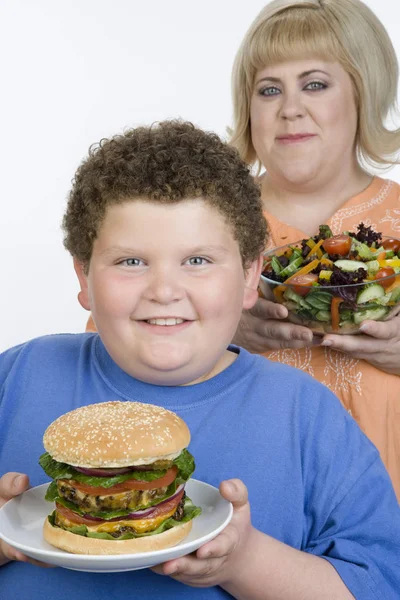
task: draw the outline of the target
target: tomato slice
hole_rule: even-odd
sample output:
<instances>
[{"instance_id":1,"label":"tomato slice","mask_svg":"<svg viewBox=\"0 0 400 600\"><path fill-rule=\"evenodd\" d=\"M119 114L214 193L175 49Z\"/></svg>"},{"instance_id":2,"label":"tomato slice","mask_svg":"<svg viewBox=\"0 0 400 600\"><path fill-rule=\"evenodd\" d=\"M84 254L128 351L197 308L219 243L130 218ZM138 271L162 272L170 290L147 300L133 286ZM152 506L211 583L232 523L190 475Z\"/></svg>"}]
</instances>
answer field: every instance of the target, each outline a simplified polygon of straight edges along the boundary
<instances>
[{"instance_id":1,"label":"tomato slice","mask_svg":"<svg viewBox=\"0 0 400 600\"><path fill-rule=\"evenodd\" d=\"M103 496L116 494L132 490L148 490L168 486L174 481L177 475L178 469L175 465L167 470L166 474L162 477L151 481L140 481L135 479L131 479L119 484L117 484L109 488L105 488L100 486L91 486L71 479L65 481L83 493L98 496Z\"/></svg>"},{"instance_id":2,"label":"tomato slice","mask_svg":"<svg viewBox=\"0 0 400 600\"><path fill-rule=\"evenodd\" d=\"M158 506L156 506L154 511L149 516L149 518L154 518L162 515L171 511L176 507L177 507L183 496L185 490L183 488L182 491L171 500L167 502L162 503Z\"/></svg>"},{"instance_id":3,"label":"tomato slice","mask_svg":"<svg viewBox=\"0 0 400 600\"><path fill-rule=\"evenodd\" d=\"M298 275L293 276L290 280L290 284L295 293L301 296L307 295L310 291L310 287L314 283L318 281L318 274L309 273L308 274Z\"/></svg>"},{"instance_id":4,"label":"tomato slice","mask_svg":"<svg viewBox=\"0 0 400 600\"><path fill-rule=\"evenodd\" d=\"M79 525L83 524L93 526L102 523L102 521L96 521L89 519L85 518L79 514L74 512L68 508L56 502L56 509L59 514L63 516L67 519L75 524Z\"/></svg>"},{"instance_id":5,"label":"tomato slice","mask_svg":"<svg viewBox=\"0 0 400 600\"><path fill-rule=\"evenodd\" d=\"M322 244L325 251L330 255L334 255L347 256L351 248L352 241L350 236L344 235L338 235L326 239Z\"/></svg>"},{"instance_id":6,"label":"tomato slice","mask_svg":"<svg viewBox=\"0 0 400 600\"><path fill-rule=\"evenodd\" d=\"M395 276L395 272L393 268L389 267L388 267L380 269L375 276L375 280L377 280L383 278L387 278L387 279L379 282L379 283L382 287L387 288L391 286L394 281Z\"/></svg>"},{"instance_id":7,"label":"tomato slice","mask_svg":"<svg viewBox=\"0 0 400 600\"><path fill-rule=\"evenodd\" d=\"M399 240L391 238L386 240L382 241L382 246L387 250L391 250L397 254L400 250L400 240Z\"/></svg>"}]
</instances>

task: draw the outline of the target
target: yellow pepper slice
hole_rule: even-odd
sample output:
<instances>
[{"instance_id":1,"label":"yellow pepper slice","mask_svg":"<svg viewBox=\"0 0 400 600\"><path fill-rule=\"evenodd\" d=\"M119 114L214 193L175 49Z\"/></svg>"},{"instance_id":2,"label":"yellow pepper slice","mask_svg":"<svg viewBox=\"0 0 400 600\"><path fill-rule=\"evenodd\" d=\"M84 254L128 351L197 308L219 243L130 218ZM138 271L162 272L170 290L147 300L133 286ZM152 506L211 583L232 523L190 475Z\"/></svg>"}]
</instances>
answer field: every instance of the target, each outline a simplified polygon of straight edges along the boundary
<instances>
[{"instance_id":1,"label":"yellow pepper slice","mask_svg":"<svg viewBox=\"0 0 400 600\"><path fill-rule=\"evenodd\" d=\"M378 260L380 266L383 267L389 266L392 267L400 267L400 259L398 258L394 259L390 259L382 260Z\"/></svg>"},{"instance_id":2,"label":"yellow pepper slice","mask_svg":"<svg viewBox=\"0 0 400 600\"><path fill-rule=\"evenodd\" d=\"M325 241L324 239L320 239L318 243L316 244L312 250L312 254L316 254L318 258L322 258L323 254L321 247L324 241Z\"/></svg>"}]
</instances>

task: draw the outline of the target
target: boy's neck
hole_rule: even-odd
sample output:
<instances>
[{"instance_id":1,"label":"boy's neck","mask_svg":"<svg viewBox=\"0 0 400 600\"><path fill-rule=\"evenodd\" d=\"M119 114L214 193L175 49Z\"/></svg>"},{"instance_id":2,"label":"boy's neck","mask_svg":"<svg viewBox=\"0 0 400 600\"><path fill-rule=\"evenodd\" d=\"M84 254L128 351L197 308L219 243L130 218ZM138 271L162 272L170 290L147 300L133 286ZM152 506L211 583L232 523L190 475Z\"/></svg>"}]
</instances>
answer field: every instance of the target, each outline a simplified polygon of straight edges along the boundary
<instances>
[{"instance_id":1,"label":"boy's neck","mask_svg":"<svg viewBox=\"0 0 400 600\"><path fill-rule=\"evenodd\" d=\"M189 383L183 384L181 386L188 386L201 383L206 381L214 377L222 372L228 368L237 359L238 355L237 353L227 349L223 355L217 363L211 370L195 380Z\"/></svg>"}]
</instances>

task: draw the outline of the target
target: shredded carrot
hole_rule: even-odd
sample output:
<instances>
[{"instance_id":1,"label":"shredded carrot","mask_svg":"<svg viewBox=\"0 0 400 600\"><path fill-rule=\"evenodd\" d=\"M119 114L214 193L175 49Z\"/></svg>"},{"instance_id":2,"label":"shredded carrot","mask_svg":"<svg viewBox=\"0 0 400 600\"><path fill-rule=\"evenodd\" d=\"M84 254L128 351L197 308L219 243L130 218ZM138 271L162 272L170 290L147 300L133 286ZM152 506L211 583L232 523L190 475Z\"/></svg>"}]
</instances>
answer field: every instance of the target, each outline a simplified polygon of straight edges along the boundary
<instances>
[{"instance_id":1,"label":"shredded carrot","mask_svg":"<svg viewBox=\"0 0 400 600\"><path fill-rule=\"evenodd\" d=\"M339 320L340 322L339 307L340 303L343 302L343 299L339 297L333 297L331 303L331 310L332 326L332 330L334 331L338 331L339 329Z\"/></svg>"},{"instance_id":2,"label":"shredded carrot","mask_svg":"<svg viewBox=\"0 0 400 600\"><path fill-rule=\"evenodd\" d=\"M384 252L381 252L378 256L377 260L380 261L381 261L385 260L386 256L386 251L382 251Z\"/></svg>"},{"instance_id":3,"label":"shredded carrot","mask_svg":"<svg viewBox=\"0 0 400 600\"><path fill-rule=\"evenodd\" d=\"M298 276L301 275L307 274L309 273L318 266L319 262L319 259L315 259L301 268L301 269L289 277L284 281L285 284L290 282L293 278Z\"/></svg>"}]
</instances>

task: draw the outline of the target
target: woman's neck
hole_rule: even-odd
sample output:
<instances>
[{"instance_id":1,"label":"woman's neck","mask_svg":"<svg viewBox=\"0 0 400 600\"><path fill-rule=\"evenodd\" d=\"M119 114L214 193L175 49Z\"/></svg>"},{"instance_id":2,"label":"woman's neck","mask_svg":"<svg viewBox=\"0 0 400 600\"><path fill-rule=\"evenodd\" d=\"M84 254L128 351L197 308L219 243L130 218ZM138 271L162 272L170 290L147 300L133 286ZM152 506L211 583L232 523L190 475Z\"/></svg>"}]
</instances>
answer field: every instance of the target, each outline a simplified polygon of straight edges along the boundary
<instances>
[{"instance_id":1,"label":"woman's neck","mask_svg":"<svg viewBox=\"0 0 400 600\"><path fill-rule=\"evenodd\" d=\"M310 235L314 235L320 224L325 223L348 200L366 189L374 177L367 173L357 164L355 168L337 173L329 179L325 177L323 181L312 181L305 184L295 185L287 181L272 177L266 174L261 177L261 186L264 209L281 221Z\"/></svg>"}]
</instances>

